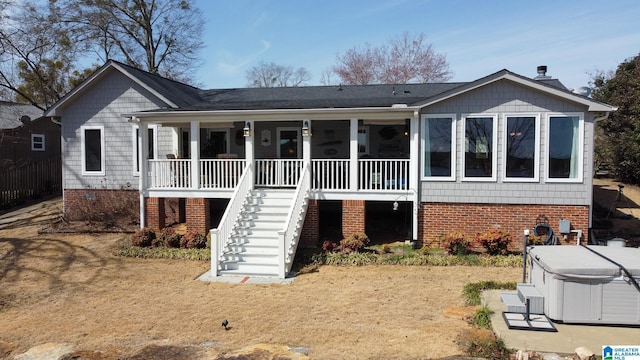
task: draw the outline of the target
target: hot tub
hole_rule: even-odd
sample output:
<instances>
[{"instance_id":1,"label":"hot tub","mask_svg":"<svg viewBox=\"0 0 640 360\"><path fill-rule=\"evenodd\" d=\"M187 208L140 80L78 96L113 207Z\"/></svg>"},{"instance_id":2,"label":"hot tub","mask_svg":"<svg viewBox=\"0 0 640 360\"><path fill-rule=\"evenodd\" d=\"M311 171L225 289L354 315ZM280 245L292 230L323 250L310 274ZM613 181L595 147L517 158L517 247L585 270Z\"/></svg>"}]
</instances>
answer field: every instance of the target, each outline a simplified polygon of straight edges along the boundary
<instances>
[{"instance_id":1,"label":"hot tub","mask_svg":"<svg viewBox=\"0 0 640 360\"><path fill-rule=\"evenodd\" d=\"M537 246L529 249L530 258L529 267L530 281L544 298L544 314L556 322L623 325L640 325L640 293L619 266L590 251L591 249L626 268L636 282L640 284L640 249L623 247L589 246L588 249L582 246Z\"/></svg>"}]
</instances>

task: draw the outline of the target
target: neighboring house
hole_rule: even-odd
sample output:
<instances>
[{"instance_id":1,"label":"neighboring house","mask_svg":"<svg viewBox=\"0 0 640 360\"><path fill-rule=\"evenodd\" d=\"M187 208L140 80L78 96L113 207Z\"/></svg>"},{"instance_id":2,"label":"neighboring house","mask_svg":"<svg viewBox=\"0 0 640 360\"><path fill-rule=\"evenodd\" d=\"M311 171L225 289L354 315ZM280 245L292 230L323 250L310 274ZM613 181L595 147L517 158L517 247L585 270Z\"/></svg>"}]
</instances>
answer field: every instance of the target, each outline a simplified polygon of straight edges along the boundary
<instances>
[{"instance_id":1,"label":"neighboring house","mask_svg":"<svg viewBox=\"0 0 640 360\"><path fill-rule=\"evenodd\" d=\"M469 83L450 83L203 90L156 76L111 60L44 113L62 122L65 214L78 218L78 204L99 201L102 195L131 185L140 190L121 193L119 199L139 200L141 225L160 228L178 220L197 232L212 229L212 273L256 274L286 277L299 241L304 246L319 246L319 234L326 223L322 209L329 204L341 215L342 236L365 231L371 225L366 217L371 209L387 209L389 216L398 208L406 213L409 238L424 243L436 243L443 235L455 229L471 236L496 226L511 232L517 240L543 218L558 233L560 220L568 220L567 241L575 242L578 232L586 239L591 223L594 123L616 108L570 92L559 81L546 76L546 67L533 79L503 70Z\"/></svg>"},{"instance_id":2,"label":"neighboring house","mask_svg":"<svg viewBox=\"0 0 640 360\"><path fill-rule=\"evenodd\" d=\"M56 159L60 158L60 126L54 123L50 119L42 117L43 111L32 105L19 103L0 101L0 169L19 166L28 163Z\"/></svg>"}]
</instances>

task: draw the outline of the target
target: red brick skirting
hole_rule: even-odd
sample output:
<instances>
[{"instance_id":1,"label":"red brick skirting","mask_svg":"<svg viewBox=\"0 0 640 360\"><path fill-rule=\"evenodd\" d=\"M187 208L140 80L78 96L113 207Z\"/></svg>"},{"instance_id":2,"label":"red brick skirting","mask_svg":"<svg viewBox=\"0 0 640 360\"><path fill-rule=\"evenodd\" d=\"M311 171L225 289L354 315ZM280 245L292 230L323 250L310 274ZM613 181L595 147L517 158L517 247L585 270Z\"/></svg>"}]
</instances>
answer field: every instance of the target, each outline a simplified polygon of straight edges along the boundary
<instances>
[{"instance_id":1,"label":"red brick skirting","mask_svg":"<svg viewBox=\"0 0 640 360\"><path fill-rule=\"evenodd\" d=\"M342 237L345 238L355 233L365 233L365 200L342 200Z\"/></svg>"},{"instance_id":2,"label":"red brick skirting","mask_svg":"<svg viewBox=\"0 0 640 360\"><path fill-rule=\"evenodd\" d=\"M300 239L299 245L303 247L317 247L319 242L319 211L318 200L314 199L310 199L307 207L307 211Z\"/></svg>"},{"instance_id":3,"label":"red brick skirting","mask_svg":"<svg viewBox=\"0 0 640 360\"><path fill-rule=\"evenodd\" d=\"M588 240L589 205L521 205L499 204L478 204L428 203L420 203L418 218L418 237L425 245L434 246L442 246L441 240L444 234L458 230L467 236L472 237L491 228L500 228L511 233L517 244L523 242L523 229L532 229L536 224L536 220L541 214L547 217L548 223L563 244L576 244L576 234L570 234L566 240L558 232L559 220L564 219L571 221L571 230L583 230L583 244Z\"/></svg>"}]
</instances>

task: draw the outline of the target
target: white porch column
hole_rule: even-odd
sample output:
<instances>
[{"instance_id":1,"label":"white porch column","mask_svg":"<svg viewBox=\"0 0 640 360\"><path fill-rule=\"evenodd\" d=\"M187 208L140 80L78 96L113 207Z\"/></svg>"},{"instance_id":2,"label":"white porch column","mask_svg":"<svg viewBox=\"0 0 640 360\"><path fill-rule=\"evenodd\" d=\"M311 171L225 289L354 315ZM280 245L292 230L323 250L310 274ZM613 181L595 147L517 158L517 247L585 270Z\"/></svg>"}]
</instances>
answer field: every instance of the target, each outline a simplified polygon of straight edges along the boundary
<instances>
[{"instance_id":1,"label":"white porch column","mask_svg":"<svg viewBox=\"0 0 640 360\"><path fill-rule=\"evenodd\" d=\"M244 136L245 140L245 158L248 163L253 163L255 159L254 147L255 127L253 121L246 121L244 126L249 128L249 136Z\"/></svg>"},{"instance_id":2,"label":"white porch column","mask_svg":"<svg viewBox=\"0 0 640 360\"><path fill-rule=\"evenodd\" d=\"M358 188L359 173L358 168L358 118L350 118L350 144L349 151L350 155L349 178L350 180L349 189L353 191L357 190Z\"/></svg>"},{"instance_id":3,"label":"white porch column","mask_svg":"<svg viewBox=\"0 0 640 360\"><path fill-rule=\"evenodd\" d=\"M145 194L147 193L148 183L148 160L147 162L148 154L148 124L140 122L138 125L138 130L137 139L138 147L137 151L138 155L138 160L140 173L139 178L140 215L140 227L143 228L146 222L145 215Z\"/></svg>"},{"instance_id":4,"label":"white porch column","mask_svg":"<svg viewBox=\"0 0 640 360\"><path fill-rule=\"evenodd\" d=\"M417 240L418 232L418 219L420 199L419 197L420 189L419 175L420 161L420 150L419 143L420 139L419 134L419 112L414 110L414 114L410 121L410 167L409 174L413 203L412 201L413 207L412 236L412 240Z\"/></svg>"},{"instance_id":5,"label":"white porch column","mask_svg":"<svg viewBox=\"0 0 640 360\"><path fill-rule=\"evenodd\" d=\"M200 188L200 130L199 132L200 122L193 120L190 123L190 143L191 165L191 188L196 189Z\"/></svg>"},{"instance_id":6,"label":"white porch column","mask_svg":"<svg viewBox=\"0 0 640 360\"><path fill-rule=\"evenodd\" d=\"M306 121L307 126L309 127L309 131L308 135L305 136L303 132L302 137L302 149L303 153L302 155L303 163L304 165L308 164L311 160L311 135L312 137L311 129L312 125L310 120L304 119L306 120L302 120L304 125Z\"/></svg>"}]
</instances>

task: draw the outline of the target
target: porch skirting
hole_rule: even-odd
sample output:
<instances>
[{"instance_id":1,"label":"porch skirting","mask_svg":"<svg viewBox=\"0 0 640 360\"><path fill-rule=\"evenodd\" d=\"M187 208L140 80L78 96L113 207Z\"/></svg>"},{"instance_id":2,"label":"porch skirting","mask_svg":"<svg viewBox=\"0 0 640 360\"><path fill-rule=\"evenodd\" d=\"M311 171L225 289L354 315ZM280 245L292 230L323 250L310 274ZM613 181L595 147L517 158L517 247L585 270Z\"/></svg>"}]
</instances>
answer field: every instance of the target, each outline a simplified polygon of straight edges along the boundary
<instances>
[{"instance_id":1,"label":"porch skirting","mask_svg":"<svg viewBox=\"0 0 640 360\"><path fill-rule=\"evenodd\" d=\"M545 205L499 204L451 203L420 203L418 215L418 238L425 245L436 247L443 246L442 240L443 236L452 231L459 231L470 237L493 228L500 228L509 232L513 236L515 248L520 249L522 245L524 229L532 229L536 224L536 219L542 215L546 216L549 225L558 236L561 244L576 244L576 233L569 234L566 240L559 233L558 228L560 219L570 220L572 230L582 230L583 237L582 242L586 244L588 238L589 205Z\"/></svg>"}]
</instances>

